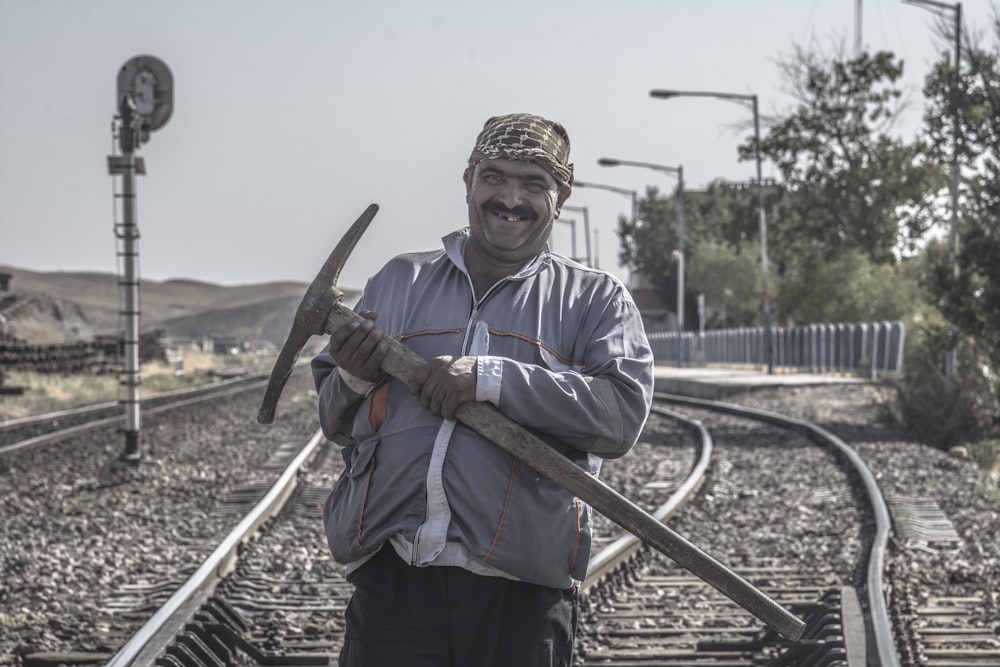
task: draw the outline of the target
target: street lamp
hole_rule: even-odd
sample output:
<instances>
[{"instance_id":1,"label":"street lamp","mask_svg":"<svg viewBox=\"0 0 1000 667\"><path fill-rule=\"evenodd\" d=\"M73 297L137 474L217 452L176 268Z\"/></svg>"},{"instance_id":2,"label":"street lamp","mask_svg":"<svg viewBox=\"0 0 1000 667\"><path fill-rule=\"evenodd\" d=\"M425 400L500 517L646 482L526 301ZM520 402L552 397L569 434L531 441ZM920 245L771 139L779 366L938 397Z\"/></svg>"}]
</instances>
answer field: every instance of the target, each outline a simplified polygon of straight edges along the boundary
<instances>
[{"instance_id":1,"label":"street lamp","mask_svg":"<svg viewBox=\"0 0 1000 667\"><path fill-rule=\"evenodd\" d=\"M569 258L575 261L579 261L581 259L577 257L577 232L576 219L560 217L553 222L569 225L571 234L571 249L569 254ZM554 243L552 238L550 235L549 244L550 248L554 248Z\"/></svg>"},{"instance_id":2,"label":"street lamp","mask_svg":"<svg viewBox=\"0 0 1000 667\"><path fill-rule=\"evenodd\" d=\"M631 201L631 205L630 222L634 233L637 216L637 191L609 185L574 180L573 187L601 189L609 191L629 197ZM597 230L594 231L596 237Z\"/></svg>"},{"instance_id":3,"label":"street lamp","mask_svg":"<svg viewBox=\"0 0 1000 667\"><path fill-rule=\"evenodd\" d=\"M583 216L586 253L586 265L593 268L591 248L591 240L589 218L589 213L586 206L579 207L567 205L564 205L561 209L569 211L581 212ZM575 246L574 248L574 255L575 253Z\"/></svg>"},{"instance_id":4,"label":"street lamp","mask_svg":"<svg viewBox=\"0 0 1000 667\"><path fill-rule=\"evenodd\" d=\"M678 217L677 282L677 304L676 308L678 343L678 366L683 366L683 350L682 339L684 328L684 288L685 266L684 231L684 187L683 166L668 166L643 162L628 161L609 158L599 158L598 164L605 167L624 166L631 166L642 167L669 174L677 178Z\"/></svg>"},{"instance_id":5,"label":"street lamp","mask_svg":"<svg viewBox=\"0 0 1000 667\"><path fill-rule=\"evenodd\" d=\"M765 356L768 374L773 374L773 359L771 333L771 322L768 278L767 229L760 143L758 100L757 94L738 94L718 92L700 91L651 90L649 95L654 98L667 99L678 97L709 97L742 103L750 102L752 106L754 127L756 167L760 234L762 282L763 299L762 304L765 345Z\"/></svg>"},{"instance_id":6,"label":"street lamp","mask_svg":"<svg viewBox=\"0 0 1000 667\"><path fill-rule=\"evenodd\" d=\"M631 221L634 226L637 216L637 191L609 185L578 181L574 179L573 187L602 189L620 194L631 198Z\"/></svg>"},{"instance_id":7,"label":"street lamp","mask_svg":"<svg viewBox=\"0 0 1000 667\"><path fill-rule=\"evenodd\" d=\"M955 26L955 63L951 83L951 97L953 132L950 197L951 197L951 218L949 234L949 261L953 274L958 275L957 261L958 239L957 231L959 180L960 175L958 139L959 134L958 89L960 82L960 64L962 8L961 3L949 4L934 0L904 0L904 3L939 11L953 11ZM953 348L946 352L945 364L946 386L950 392L953 388L953 380L955 352Z\"/></svg>"}]
</instances>

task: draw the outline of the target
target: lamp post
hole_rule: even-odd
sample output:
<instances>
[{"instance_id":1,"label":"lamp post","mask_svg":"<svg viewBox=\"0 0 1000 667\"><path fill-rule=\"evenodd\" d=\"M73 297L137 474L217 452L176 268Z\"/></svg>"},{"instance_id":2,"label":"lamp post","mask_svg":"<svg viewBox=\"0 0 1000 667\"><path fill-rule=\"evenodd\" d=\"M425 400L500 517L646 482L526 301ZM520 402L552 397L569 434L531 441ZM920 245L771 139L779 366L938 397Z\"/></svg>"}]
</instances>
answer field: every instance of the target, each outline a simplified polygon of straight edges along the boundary
<instances>
[{"instance_id":1,"label":"lamp post","mask_svg":"<svg viewBox=\"0 0 1000 667\"><path fill-rule=\"evenodd\" d=\"M637 216L637 191L608 185L574 180L573 187L602 189L620 194L624 196L630 197L631 203L631 211L630 218L633 225L635 224Z\"/></svg>"},{"instance_id":2,"label":"lamp post","mask_svg":"<svg viewBox=\"0 0 1000 667\"><path fill-rule=\"evenodd\" d=\"M630 223L634 231L638 212L637 197L637 191L609 185L574 180L573 187L601 189L609 191L629 197L631 201ZM597 233L595 229L595 238ZM630 283L629 287L632 287Z\"/></svg>"},{"instance_id":3,"label":"lamp post","mask_svg":"<svg viewBox=\"0 0 1000 667\"><path fill-rule=\"evenodd\" d=\"M591 240L589 218L589 213L586 206L578 207L574 206L564 205L562 208L569 211L581 212L583 216L586 254L586 265L593 268L591 246Z\"/></svg>"},{"instance_id":4,"label":"lamp post","mask_svg":"<svg viewBox=\"0 0 1000 667\"><path fill-rule=\"evenodd\" d=\"M569 254L569 258L575 261L579 261L580 259L577 255L577 233L576 218L561 218L556 218L555 222L565 224L570 226L571 240L571 249ZM550 235L549 242L550 248L554 249L554 245L552 237Z\"/></svg>"},{"instance_id":5,"label":"lamp post","mask_svg":"<svg viewBox=\"0 0 1000 667\"><path fill-rule=\"evenodd\" d=\"M757 184L761 255L762 287L762 311L764 330L765 347L764 351L768 374L773 374L773 353L772 349L770 304L768 278L767 229L760 143L758 100L757 94L740 94L705 91L652 90L649 95L654 98L667 99L678 97L709 97L742 103L750 102L752 107L754 128Z\"/></svg>"},{"instance_id":6,"label":"lamp post","mask_svg":"<svg viewBox=\"0 0 1000 667\"><path fill-rule=\"evenodd\" d=\"M904 0L904 3L940 11L952 11L954 15L955 44L954 49L955 63L951 81L951 97L953 132L950 196L951 200L951 217L949 233L949 261L953 274L957 276L958 270L957 260L958 240L957 230L959 181L960 173L958 139L959 132L958 91L960 80L960 65L962 5L958 3L952 4L939 2L935 0ZM946 385L949 392L953 390L955 349L951 348L946 352L945 365Z\"/></svg>"},{"instance_id":7,"label":"lamp post","mask_svg":"<svg viewBox=\"0 0 1000 667\"><path fill-rule=\"evenodd\" d=\"M684 328L684 287L685 265L684 234L684 187L683 166L668 166L650 163L621 160L609 158L599 158L598 164L605 167L624 166L633 166L646 168L669 174L677 178L678 215L677 282L677 304L676 308L678 343L678 355L677 366L683 366L683 350L682 339Z\"/></svg>"}]
</instances>

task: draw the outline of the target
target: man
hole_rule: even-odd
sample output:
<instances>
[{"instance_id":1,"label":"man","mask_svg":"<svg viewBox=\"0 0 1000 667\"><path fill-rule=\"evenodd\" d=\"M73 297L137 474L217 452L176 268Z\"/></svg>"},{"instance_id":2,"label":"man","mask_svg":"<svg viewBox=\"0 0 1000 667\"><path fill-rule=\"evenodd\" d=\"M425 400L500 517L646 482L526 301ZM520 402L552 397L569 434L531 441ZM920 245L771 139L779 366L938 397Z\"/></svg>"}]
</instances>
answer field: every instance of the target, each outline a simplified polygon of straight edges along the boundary
<instances>
[{"instance_id":1,"label":"man","mask_svg":"<svg viewBox=\"0 0 1000 667\"><path fill-rule=\"evenodd\" d=\"M527 667L571 664L577 616L576 585L585 577L590 553L590 507L452 418L461 403L487 400L593 475L599 472L602 458L621 457L633 446L649 413L652 393L652 357L635 304L618 278L548 252L547 241L573 183L569 139L562 125L527 113L489 118L478 138L464 173L470 226L443 238L443 250L398 256L369 280L357 309L368 319L333 331L327 348L312 361L325 435L349 439L343 452L346 468L328 498L323 519L332 553L356 588L347 610L341 666L429 665ZM427 359L408 386L381 371L388 334Z\"/></svg>"}]
</instances>

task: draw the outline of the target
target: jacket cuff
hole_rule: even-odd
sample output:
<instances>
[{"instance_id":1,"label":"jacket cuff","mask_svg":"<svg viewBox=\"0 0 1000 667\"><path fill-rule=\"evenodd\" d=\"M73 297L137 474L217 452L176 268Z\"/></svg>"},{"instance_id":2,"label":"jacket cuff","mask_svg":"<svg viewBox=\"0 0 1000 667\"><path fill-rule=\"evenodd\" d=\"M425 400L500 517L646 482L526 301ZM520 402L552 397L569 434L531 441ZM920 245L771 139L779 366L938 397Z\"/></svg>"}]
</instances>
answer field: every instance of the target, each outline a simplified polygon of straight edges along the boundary
<instances>
[{"instance_id":1,"label":"jacket cuff","mask_svg":"<svg viewBox=\"0 0 1000 667\"><path fill-rule=\"evenodd\" d=\"M477 356L477 373L476 400L480 402L489 402L498 407L500 406L500 396L502 381L502 359L498 357L484 356Z\"/></svg>"},{"instance_id":2,"label":"jacket cuff","mask_svg":"<svg viewBox=\"0 0 1000 667\"><path fill-rule=\"evenodd\" d=\"M360 395L366 395L376 383L365 381L345 371L340 367L337 368L338 372L341 378L348 387L354 392Z\"/></svg>"}]
</instances>

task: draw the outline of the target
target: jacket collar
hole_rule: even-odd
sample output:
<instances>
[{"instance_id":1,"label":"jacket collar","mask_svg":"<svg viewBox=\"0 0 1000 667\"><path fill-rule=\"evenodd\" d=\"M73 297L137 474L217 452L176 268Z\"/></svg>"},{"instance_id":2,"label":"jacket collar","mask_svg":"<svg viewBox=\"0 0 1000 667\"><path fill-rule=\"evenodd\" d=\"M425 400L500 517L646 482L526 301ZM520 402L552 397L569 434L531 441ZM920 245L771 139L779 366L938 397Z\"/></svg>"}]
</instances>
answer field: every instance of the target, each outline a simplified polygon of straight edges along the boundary
<instances>
[{"instance_id":1,"label":"jacket collar","mask_svg":"<svg viewBox=\"0 0 1000 667\"><path fill-rule=\"evenodd\" d=\"M468 276L468 272L464 258L464 249L469 238L470 231L468 227L450 233L441 239L446 254L453 264ZM516 273L507 277L508 280L521 280L537 274L551 263L550 252L547 243L542 251L533 259L527 263Z\"/></svg>"}]
</instances>

